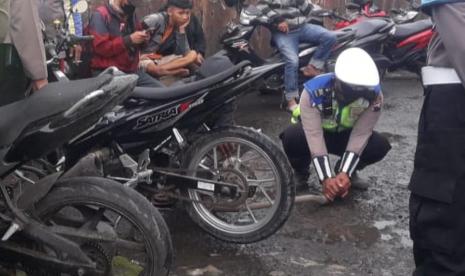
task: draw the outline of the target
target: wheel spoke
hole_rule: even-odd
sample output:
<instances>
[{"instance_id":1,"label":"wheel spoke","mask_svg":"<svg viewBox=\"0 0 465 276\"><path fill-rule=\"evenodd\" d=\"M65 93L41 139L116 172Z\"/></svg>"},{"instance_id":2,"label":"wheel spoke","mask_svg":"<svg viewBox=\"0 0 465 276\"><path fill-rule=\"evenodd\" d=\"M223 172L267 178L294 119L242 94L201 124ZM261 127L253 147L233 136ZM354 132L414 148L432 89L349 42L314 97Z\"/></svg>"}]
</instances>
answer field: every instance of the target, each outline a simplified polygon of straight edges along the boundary
<instances>
[{"instance_id":1,"label":"wheel spoke","mask_svg":"<svg viewBox=\"0 0 465 276\"><path fill-rule=\"evenodd\" d=\"M273 206L274 202L263 187L259 185L260 186L258 186L260 190L264 195L267 200L268 200Z\"/></svg>"},{"instance_id":2,"label":"wheel spoke","mask_svg":"<svg viewBox=\"0 0 465 276\"><path fill-rule=\"evenodd\" d=\"M265 183L275 181L275 178L261 179L251 179L247 178L247 182L251 182L253 183L249 185L252 186L258 186L262 184L263 183ZM255 184L255 183L259 183L260 184Z\"/></svg>"},{"instance_id":3,"label":"wheel spoke","mask_svg":"<svg viewBox=\"0 0 465 276\"><path fill-rule=\"evenodd\" d=\"M200 167L205 170L208 171L214 175L218 174L211 168L202 163L200 163L199 166Z\"/></svg>"},{"instance_id":4,"label":"wheel spoke","mask_svg":"<svg viewBox=\"0 0 465 276\"><path fill-rule=\"evenodd\" d=\"M118 228L118 226L122 218L122 216L118 216L115 221L114 226L116 228Z\"/></svg>"},{"instance_id":5,"label":"wheel spoke","mask_svg":"<svg viewBox=\"0 0 465 276\"><path fill-rule=\"evenodd\" d=\"M214 165L213 163L215 171L218 170L218 160L217 151L217 147L214 147L213 150L213 159Z\"/></svg>"},{"instance_id":6,"label":"wheel spoke","mask_svg":"<svg viewBox=\"0 0 465 276\"><path fill-rule=\"evenodd\" d=\"M261 157L260 155L256 154L247 158L242 159L242 163L243 163L256 159Z\"/></svg>"},{"instance_id":7,"label":"wheel spoke","mask_svg":"<svg viewBox=\"0 0 465 276\"><path fill-rule=\"evenodd\" d=\"M246 200L245 204L248 211L248 212L255 223L256 223L258 222L249 206Z\"/></svg>"}]
</instances>

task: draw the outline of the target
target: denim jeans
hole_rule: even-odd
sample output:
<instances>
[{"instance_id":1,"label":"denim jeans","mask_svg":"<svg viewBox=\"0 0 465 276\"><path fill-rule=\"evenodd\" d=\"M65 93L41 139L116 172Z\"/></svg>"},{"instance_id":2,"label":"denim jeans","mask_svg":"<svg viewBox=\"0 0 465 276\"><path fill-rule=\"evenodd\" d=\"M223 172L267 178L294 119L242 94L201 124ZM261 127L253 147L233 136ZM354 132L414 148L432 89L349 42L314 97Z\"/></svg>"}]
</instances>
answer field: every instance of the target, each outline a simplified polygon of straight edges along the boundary
<instances>
[{"instance_id":1,"label":"denim jeans","mask_svg":"<svg viewBox=\"0 0 465 276\"><path fill-rule=\"evenodd\" d=\"M325 62L329 57L333 46L336 42L336 36L331 32L321 26L310 24L306 24L288 33L284 33L277 31L273 32L272 37L274 43L279 50L283 57L285 62L285 71L284 76L285 94L287 101L298 97L298 79L299 59L298 55L299 51L299 43L303 42L312 43L316 43L320 44L309 63L318 69L323 69Z\"/></svg>"}]
</instances>

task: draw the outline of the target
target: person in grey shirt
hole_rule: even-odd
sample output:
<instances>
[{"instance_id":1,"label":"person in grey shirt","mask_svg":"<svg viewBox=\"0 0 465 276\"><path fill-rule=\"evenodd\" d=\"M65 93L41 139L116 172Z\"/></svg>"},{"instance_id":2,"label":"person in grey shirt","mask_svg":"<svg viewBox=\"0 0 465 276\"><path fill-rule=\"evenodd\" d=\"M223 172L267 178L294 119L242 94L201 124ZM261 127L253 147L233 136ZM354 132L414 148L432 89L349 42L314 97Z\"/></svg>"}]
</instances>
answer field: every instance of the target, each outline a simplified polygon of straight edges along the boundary
<instances>
[{"instance_id":1,"label":"person in grey shirt","mask_svg":"<svg viewBox=\"0 0 465 276\"><path fill-rule=\"evenodd\" d=\"M48 84L47 75L48 77L45 56L45 52L42 33L41 22L38 13L36 0L15 0L10 2L9 34L5 40L6 43L12 43L16 48L24 68L26 74L32 81L33 90L36 91Z\"/></svg>"},{"instance_id":2,"label":"person in grey shirt","mask_svg":"<svg viewBox=\"0 0 465 276\"><path fill-rule=\"evenodd\" d=\"M413 171L409 186L411 193L409 206L410 218L410 234L413 241L413 250L415 265L414 276L442 275L440 276L465 275L465 120L465 37L462 32L465 25L465 1L423 0L422 6L426 12L430 13L435 26L435 33L430 43L428 54L428 67L423 68L423 81L425 88L425 97L418 128L418 138Z\"/></svg>"},{"instance_id":3,"label":"person in grey shirt","mask_svg":"<svg viewBox=\"0 0 465 276\"><path fill-rule=\"evenodd\" d=\"M8 31L9 21L9 9L10 1L8 0L0 0L0 43L4 41L6 37Z\"/></svg>"}]
</instances>

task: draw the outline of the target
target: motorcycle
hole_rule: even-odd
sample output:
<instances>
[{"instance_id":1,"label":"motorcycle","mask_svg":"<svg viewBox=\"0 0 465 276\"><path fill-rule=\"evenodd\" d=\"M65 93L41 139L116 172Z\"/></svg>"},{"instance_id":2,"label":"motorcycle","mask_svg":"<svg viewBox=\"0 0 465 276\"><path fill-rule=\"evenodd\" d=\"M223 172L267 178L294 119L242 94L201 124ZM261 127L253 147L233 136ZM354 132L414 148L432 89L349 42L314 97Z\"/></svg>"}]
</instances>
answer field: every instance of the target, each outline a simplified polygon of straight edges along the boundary
<instances>
[{"instance_id":1,"label":"motorcycle","mask_svg":"<svg viewBox=\"0 0 465 276\"><path fill-rule=\"evenodd\" d=\"M390 65L387 71L393 71L402 68L406 69L419 75L421 75L421 68L426 65L427 55L427 47L434 33L432 19L426 19L422 20L419 20L412 23L395 25L389 34L389 37L383 46L383 54L390 59Z\"/></svg>"},{"instance_id":2,"label":"motorcycle","mask_svg":"<svg viewBox=\"0 0 465 276\"><path fill-rule=\"evenodd\" d=\"M419 75L422 67L426 64L426 53L428 44L433 34L433 25L431 19L418 20L412 23L396 24L389 18L375 18L364 20L344 28L341 30L349 30L354 27L362 32L369 26L373 24L383 24L381 20L388 22L387 30L387 34L377 42L372 40L373 36L368 36L371 47L363 46L372 56L378 56L375 62L379 65L381 59L383 66L378 66L382 76L386 71L391 72L400 69L406 69ZM319 14L323 17L330 17L335 12L322 10Z\"/></svg>"},{"instance_id":3,"label":"motorcycle","mask_svg":"<svg viewBox=\"0 0 465 276\"><path fill-rule=\"evenodd\" d=\"M222 114L227 110L231 112L236 98L242 94L255 89L265 75L279 65L274 64L251 68L248 61L233 66L228 59L219 53L212 58L207 58L197 75L180 81L167 88L136 88L130 98L117 108L104 116L100 122L61 149L63 159L55 164L42 160L42 173L50 174L58 167L67 171L71 169L78 175L93 175L115 180L135 189L144 195L157 207L172 206L177 201L183 201L190 216L198 225L210 234L227 242L248 243L258 241L271 235L279 229L287 219L292 208L295 194L290 165L277 144L258 130L231 125ZM57 62L50 61L49 68L54 74L63 76L60 81L67 81ZM222 66L217 66L218 60L230 62ZM47 49L58 49L52 45ZM210 70L203 70L210 64ZM80 160L82 165L75 165Z\"/></svg>"},{"instance_id":4,"label":"motorcycle","mask_svg":"<svg viewBox=\"0 0 465 276\"><path fill-rule=\"evenodd\" d=\"M276 65L268 65L252 69L246 61L217 74L189 83L167 88L136 88L130 99L119 109L107 114L99 124L77 138L64 148L66 155L66 168L74 165L75 161L83 158L89 160L96 174L121 182L143 194L157 206L171 206L177 201L184 202L189 216L206 232L224 241L240 243L249 243L261 240L271 235L279 229L287 219L293 206L295 191L290 165L277 144L259 131L251 128L228 125L218 126L222 113L229 109L238 95L255 88L253 84Z\"/></svg>"},{"instance_id":5,"label":"motorcycle","mask_svg":"<svg viewBox=\"0 0 465 276\"><path fill-rule=\"evenodd\" d=\"M115 68L110 68L95 78L76 81L51 83L39 91L24 99L1 105L0 110L0 146L0 177L0 234L0 264L3 268L23 271L30 275L111 275L116 271L141 275L167 275L171 262L172 248L169 234L162 217L144 198L135 192L107 179L92 177L76 177L71 170L66 173L58 171L39 179L31 179L23 166L29 161L40 158L66 143L95 124L99 118L130 95L138 77L131 75L121 75ZM21 63L12 45L2 44L1 73L19 72Z\"/></svg>"},{"instance_id":6,"label":"motorcycle","mask_svg":"<svg viewBox=\"0 0 465 276\"><path fill-rule=\"evenodd\" d=\"M275 50L270 58L264 59L258 55L250 44L250 40L255 30L259 26L269 27L267 24L268 20L255 6L250 5L241 9L239 20L239 24L233 23L228 24L227 28L221 39L223 47L222 53L226 55L235 63L245 60L249 61L255 66L260 66L264 64L282 64L273 71L266 75L263 84L258 90L262 93L279 92L283 90L284 63L281 58L279 51ZM331 56L327 65L327 71L331 71L336 57L342 50L351 47L359 47L369 51L382 73L389 66L390 62L385 56L381 54L381 42L388 38L389 32L394 25L394 23L387 19L370 19L333 32L337 38L336 46L332 50ZM306 43L299 44L299 66L303 67L307 65L316 50L318 45ZM338 15L331 11L321 9L317 9L309 15L309 21L313 22L314 18L334 17ZM299 86L309 79L299 72Z\"/></svg>"},{"instance_id":7,"label":"motorcycle","mask_svg":"<svg viewBox=\"0 0 465 276\"><path fill-rule=\"evenodd\" d=\"M409 0L409 8L397 8L391 9L390 14L384 11L379 9L372 1L354 1L346 5L346 10L353 11L349 15L344 17L340 16L336 18L336 22L334 25L334 29L340 29L362 21L366 19L373 18L390 18L397 24L411 23L418 17L419 13L419 6L413 2Z\"/></svg>"}]
</instances>

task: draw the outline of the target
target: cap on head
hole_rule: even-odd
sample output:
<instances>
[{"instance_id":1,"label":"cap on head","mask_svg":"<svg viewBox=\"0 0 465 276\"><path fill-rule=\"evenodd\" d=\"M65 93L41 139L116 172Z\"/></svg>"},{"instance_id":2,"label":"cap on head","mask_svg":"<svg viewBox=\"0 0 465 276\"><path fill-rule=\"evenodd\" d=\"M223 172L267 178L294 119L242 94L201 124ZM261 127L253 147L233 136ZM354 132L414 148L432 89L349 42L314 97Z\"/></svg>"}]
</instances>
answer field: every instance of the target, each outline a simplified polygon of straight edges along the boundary
<instances>
[{"instance_id":1,"label":"cap on head","mask_svg":"<svg viewBox=\"0 0 465 276\"><path fill-rule=\"evenodd\" d=\"M176 7L182 9L192 9L193 5L191 0L168 0L167 5L165 6L170 7Z\"/></svg>"}]
</instances>

